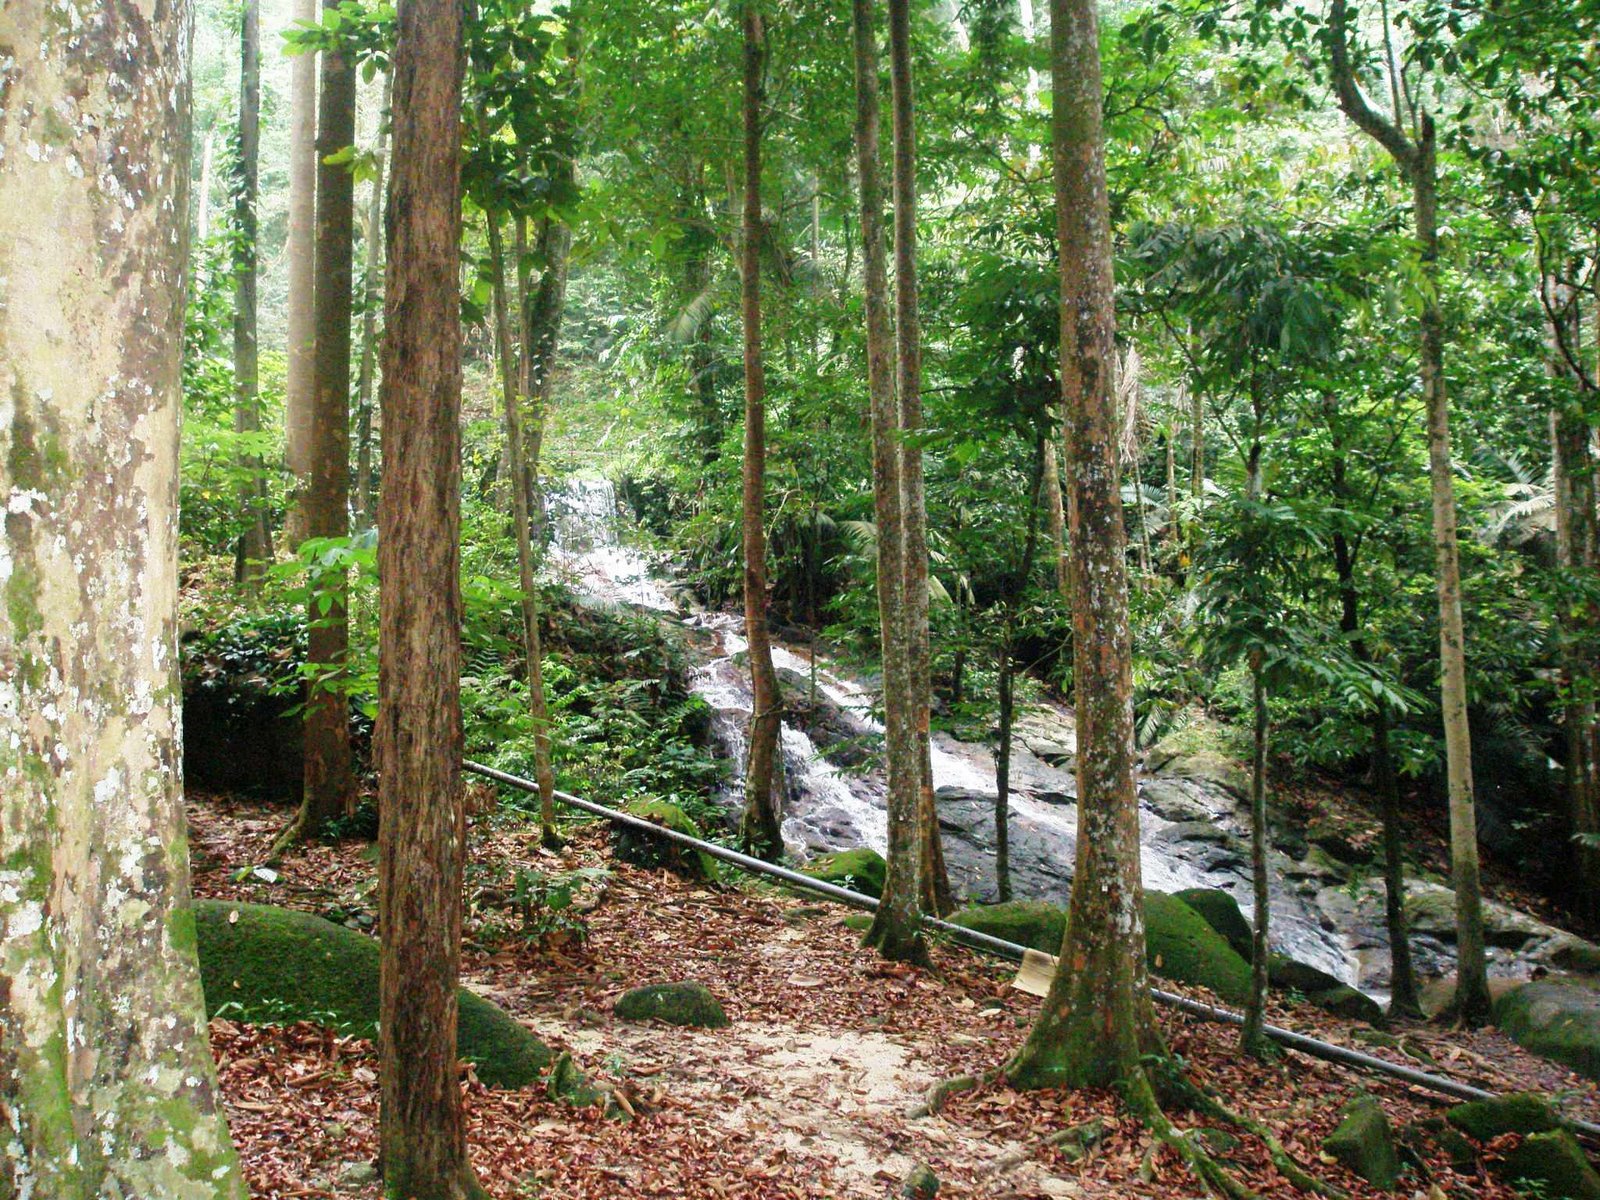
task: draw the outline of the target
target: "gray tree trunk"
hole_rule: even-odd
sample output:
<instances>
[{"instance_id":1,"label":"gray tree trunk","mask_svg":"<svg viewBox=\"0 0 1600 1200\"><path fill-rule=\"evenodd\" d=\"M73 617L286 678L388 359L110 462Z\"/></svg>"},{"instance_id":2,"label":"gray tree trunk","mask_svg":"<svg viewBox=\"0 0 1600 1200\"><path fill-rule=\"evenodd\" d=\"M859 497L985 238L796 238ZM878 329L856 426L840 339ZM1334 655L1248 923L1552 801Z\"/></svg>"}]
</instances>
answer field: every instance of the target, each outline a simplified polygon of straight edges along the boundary
<instances>
[{"instance_id":1,"label":"gray tree trunk","mask_svg":"<svg viewBox=\"0 0 1600 1200\"><path fill-rule=\"evenodd\" d=\"M304 52L291 59L289 134L289 204L286 252L288 273L287 324L287 370L285 400L285 465L292 478L284 536L292 552L306 537L306 522L301 503L310 481L313 413L315 394L315 226L317 162L315 142L318 98L317 55ZM294 0L292 16L295 23L316 21L318 0Z\"/></svg>"},{"instance_id":2,"label":"gray tree trunk","mask_svg":"<svg viewBox=\"0 0 1600 1200\"><path fill-rule=\"evenodd\" d=\"M106 0L69 22L46 0L13 0L0 9L0 61L7 63L0 135L0 491L6 499L0 568L8 615L0 625L0 1110L5 1116L0 1196L244 1199L247 1192L218 1104L195 950L180 764L177 587L180 375L189 179L189 5Z\"/></svg>"},{"instance_id":3,"label":"gray tree trunk","mask_svg":"<svg viewBox=\"0 0 1600 1200\"><path fill-rule=\"evenodd\" d=\"M261 428L258 377L257 306L257 221L260 85L260 33L258 0L245 0L241 12L241 80L235 162L233 263L235 292L233 335L236 400L234 429L241 434L257 434ZM274 554L268 519L268 494L259 454L245 454L240 465L250 473L239 494L241 529L236 555L235 582L251 592L259 592L265 568Z\"/></svg>"}]
</instances>

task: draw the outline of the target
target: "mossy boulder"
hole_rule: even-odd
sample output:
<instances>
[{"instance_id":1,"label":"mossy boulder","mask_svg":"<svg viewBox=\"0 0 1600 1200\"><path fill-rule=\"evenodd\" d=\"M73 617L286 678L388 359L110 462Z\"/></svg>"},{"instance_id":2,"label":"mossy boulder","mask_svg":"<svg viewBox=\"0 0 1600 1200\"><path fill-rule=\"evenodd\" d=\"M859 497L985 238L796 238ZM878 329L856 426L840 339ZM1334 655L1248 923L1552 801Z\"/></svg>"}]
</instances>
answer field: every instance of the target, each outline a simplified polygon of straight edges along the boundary
<instances>
[{"instance_id":1,"label":"mossy boulder","mask_svg":"<svg viewBox=\"0 0 1600 1200\"><path fill-rule=\"evenodd\" d=\"M707 988L697 982L687 981L645 986L631 989L618 998L614 1008L615 1015L620 1019L632 1021L658 1020L671 1025L704 1028L726 1027L730 1022L719 1002Z\"/></svg>"},{"instance_id":2,"label":"mossy boulder","mask_svg":"<svg viewBox=\"0 0 1600 1200\"><path fill-rule=\"evenodd\" d=\"M1399 1134L1400 1143L1412 1157L1424 1163L1443 1157L1456 1172L1471 1173L1476 1170L1478 1159L1477 1147L1444 1119L1437 1117L1424 1117L1409 1124Z\"/></svg>"},{"instance_id":3,"label":"mossy boulder","mask_svg":"<svg viewBox=\"0 0 1600 1200\"><path fill-rule=\"evenodd\" d=\"M1554 1110L1542 1096L1528 1092L1520 1092L1460 1104L1448 1111L1445 1117L1452 1126L1480 1142L1487 1142L1506 1133L1535 1134L1557 1129L1560 1124Z\"/></svg>"},{"instance_id":4,"label":"mossy boulder","mask_svg":"<svg viewBox=\"0 0 1600 1200\"><path fill-rule=\"evenodd\" d=\"M1526 1050L1564 1064L1591 1079L1600 1080L1600 990L1590 980L1549 978L1531 982L1502 994L1493 1006L1496 1024Z\"/></svg>"},{"instance_id":5,"label":"mossy boulder","mask_svg":"<svg viewBox=\"0 0 1600 1200\"><path fill-rule=\"evenodd\" d=\"M1247 962L1201 916L1176 897L1151 890L1145 893L1146 950L1151 971L1163 978L1210 988L1227 1001L1241 1004L1249 994L1250 972ZM1015 901L964 910L949 919L955 924L1052 954L1059 953L1067 921L1067 909L1039 901Z\"/></svg>"},{"instance_id":6,"label":"mossy boulder","mask_svg":"<svg viewBox=\"0 0 1600 1200\"><path fill-rule=\"evenodd\" d=\"M1150 970L1163 978L1208 988L1230 1003L1244 1003L1250 994L1250 967L1231 945L1196 912L1176 897L1148 890L1145 894L1145 914L1147 953Z\"/></svg>"},{"instance_id":7,"label":"mossy boulder","mask_svg":"<svg viewBox=\"0 0 1600 1200\"><path fill-rule=\"evenodd\" d=\"M203 900L195 902L199 957L208 1018L219 1013L243 1021L309 1021L333 1025L365 1038L375 1038L379 1013L379 946L377 940L307 913L256 904ZM503 1010L463 988L458 991L458 1054L475 1064L478 1077L492 1087L519 1088L535 1081L553 1057L548 1047Z\"/></svg>"},{"instance_id":8,"label":"mossy boulder","mask_svg":"<svg viewBox=\"0 0 1600 1200\"><path fill-rule=\"evenodd\" d=\"M969 908L956 913L949 918L952 923L991 936L1053 955L1060 953L1066 926L1067 912L1065 907L1042 901L1027 900L1006 902Z\"/></svg>"},{"instance_id":9,"label":"mossy boulder","mask_svg":"<svg viewBox=\"0 0 1600 1200\"><path fill-rule=\"evenodd\" d=\"M576 1064L569 1052L563 1052L552 1065L546 1080L546 1094L551 1100L575 1107L586 1107L605 1102L609 1094L607 1089L597 1086Z\"/></svg>"},{"instance_id":10,"label":"mossy boulder","mask_svg":"<svg viewBox=\"0 0 1600 1200\"><path fill-rule=\"evenodd\" d=\"M1526 1188L1544 1200L1600 1200L1600 1178L1571 1134L1562 1129L1530 1135L1506 1155L1495 1171L1496 1175L1515 1186Z\"/></svg>"},{"instance_id":11,"label":"mossy boulder","mask_svg":"<svg viewBox=\"0 0 1600 1200\"><path fill-rule=\"evenodd\" d=\"M1228 893L1219 889L1192 888L1173 893L1176 897L1200 915L1212 929L1219 933L1246 962L1250 962L1253 952L1253 937L1251 927L1244 917L1237 901Z\"/></svg>"},{"instance_id":12,"label":"mossy boulder","mask_svg":"<svg viewBox=\"0 0 1600 1200\"><path fill-rule=\"evenodd\" d=\"M908 1200L930 1200L938 1194L940 1187L939 1179L926 1164L919 1162L914 1164L902 1181L899 1194Z\"/></svg>"},{"instance_id":13,"label":"mossy boulder","mask_svg":"<svg viewBox=\"0 0 1600 1200\"><path fill-rule=\"evenodd\" d=\"M721 880L720 863L708 854L617 822L613 830L613 845L616 855L626 862L648 869L666 869L686 877L715 883ZM679 833L698 838L704 837L700 827L677 805L663 800L636 800L625 806L625 812Z\"/></svg>"},{"instance_id":14,"label":"mossy boulder","mask_svg":"<svg viewBox=\"0 0 1600 1200\"><path fill-rule=\"evenodd\" d=\"M1311 994L1308 998L1313 1005L1348 1020L1364 1022L1371 1025L1381 1025L1386 1021L1386 1015L1381 1005L1374 999L1347 985L1340 985L1334 988Z\"/></svg>"},{"instance_id":15,"label":"mossy boulder","mask_svg":"<svg viewBox=\"0 0 1600 1200\"><path fill-rule=\"evenodd\" d=\"M1398 1181L1400 1165L1392 1129L1383 1108L1371 1096L1358 1097L1345 1107L1340 1124L1323 1142L1324 1151L1355 1174L1383 1190L1392 1190Z\"/></svg>"},{"instance_id":16,"label":"mossy boulder","mask_svg":"<svg viewBox=\"0 0 1600 1200\"><path fill-rule=\"evenodd\" d=\"M1272 987L1283 990L1292 990L1310 996L1345 986L1341 980L1317 968L1293 960L1282 954L1274 953L1269 958L1269 980Z\"/></svg>"},{"instance_id":17,"label":"mossy boulder","mask_svg":"<svg viewBox=\"0 0 1600 1200\"><path fill-rule=\"evenodd\" d=\"M810 877L863 893L876 898L881 896L886 876L886 862L878 852L868 847L859 847L819 856L804 866L801 871Z\"/></svg>"}]
</instances>

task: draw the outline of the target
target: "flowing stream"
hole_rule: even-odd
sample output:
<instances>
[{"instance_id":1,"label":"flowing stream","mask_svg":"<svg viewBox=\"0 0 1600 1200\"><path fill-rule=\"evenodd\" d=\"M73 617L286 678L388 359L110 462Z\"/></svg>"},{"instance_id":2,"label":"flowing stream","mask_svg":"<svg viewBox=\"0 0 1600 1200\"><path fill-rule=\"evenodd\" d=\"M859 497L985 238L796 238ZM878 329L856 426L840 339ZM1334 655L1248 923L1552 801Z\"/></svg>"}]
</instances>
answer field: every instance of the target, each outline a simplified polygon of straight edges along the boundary
<instances>
[{"instance_id":1,"label":"flowing stream","mask_svg":"<svg viewBox=\"0 0 1600 1200\"><path fill-rule=\"evenodd\" d=\"M864 844L882 852L886 843L885 784L865 749L882 733L872 686L807 648L773 640L774 661L790 695L815 696L802 719L786 720L782 728L785 842L796 858ZM653 576L647 558L624 542L614 488L605 480L572 482L550 498L554 540L551 564L576 590L592 599L648 609L682 622L703 649L691 683L713 711L713 733L734 772L721 800L737 810L751 700L741 616L701 609L684 590ZM1270 851L1272 943L1276 950L1380 997L1387 986L1388 953L1379 900L1371 885L1314 851L1298 859L1276 848ZM1251 908L1247 805L1218 780L1145 771L1140 780L1142 869L1145 886L1164 892L1213 887L1233 894L1248 918ZM1019 711L1014 740L1009 824L1014 895L1065 903L1077 844L1076 782L1070 766L1076 742L1070 709L1053 703ZM993 900L995 766L990 746L960 742L939 731L932 742L933 769L946 857L957 894ZM1453 968L1453 952L1443 938L1421 930L1414 939L1419 967L1427 975Z\"/></svg>"}]
</instances>

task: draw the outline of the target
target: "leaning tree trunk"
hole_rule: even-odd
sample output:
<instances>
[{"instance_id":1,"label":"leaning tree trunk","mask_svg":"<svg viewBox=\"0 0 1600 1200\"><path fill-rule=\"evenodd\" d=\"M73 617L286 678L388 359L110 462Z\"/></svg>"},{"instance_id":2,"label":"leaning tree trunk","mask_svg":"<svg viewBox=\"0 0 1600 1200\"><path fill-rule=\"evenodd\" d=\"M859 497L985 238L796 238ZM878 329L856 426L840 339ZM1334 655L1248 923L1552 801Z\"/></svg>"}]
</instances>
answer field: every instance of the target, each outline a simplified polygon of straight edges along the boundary
<instances>
[{"instance_id":1,"label":"leaning tree trunk","mask_svg":"<svg viewBox=\"0 0 1600 1200\"><path fill-rule=\"evenodd\" d=\"M0 494L8 498L0 541L8 615L0 624L0 769L4 798L0 854L0 1108L6 1116L0 1194L9 1197L173 1197L245 1199L246 1188L218 1105L196 957L180 767L177 592L180 366L187 237L189 5L109 0L72 22L45 0L13 0L0 9L0 59L7 63L0 123L0 274L9 302L0 305Z\"/></svg>"},{"instance_id":2,"label":"leaning tree trunk","mask_svg":"<svg viewBox=\"0 0 1600 1200\"><path fill-rule=\"evenodd\" d=\"M341 539L349 535L349 394L353 252L353 176L347 164L326 161L355 142L356 71L347 58L335 50L323 50L320 70L317 187L315 382L309 488L303 506L308 538ZM286 837L306 837L353 808L355 787L349 726L349 702L344 690L348 640L348 575L341 562L335 567L308 566L311 582L308 606L308 662L314 675L308 680L304 738L304 789L300 814ZM324 0L325 9L335 8L338 0Z\"/></svg>"},{"instance_id":3,"label":"leaning tree trunk","mask_svg":"<svg viewBox=\"0 0 1600 1200\"><path fill-rule=\"evenodd\" d=\"M904 594L908 639L910 696L917 749L917 896L922 910L940 916L954 909L940 835L931 766L931 661L929 627L929 590L923 455L917 440L922 424L920 324L916 258L915 100L911 58L910 0L888 0L892 110L897 388L902 499Z\"/></svg>"},{"instance_id":4,"label":"leaning tree trunk","mask_svg":"<svg viewBox=\"0 0 1600 1200\"><path fill-rule=\"evenodd\" d=\"M373 185L365 223L365 260L363 270L361 354L358 371L357 394L357 435L355 477L355 510L361 528L371 528L376 518L377 478L373 468L373 400L377 362L377 318L382 299L382 221L385 167L385 142L391 106L392 77L386 77L376 141Z\"/></svg>"},{"instance_id":5,"label":"leaning tree trunk","mask_svg":"<svg viewBox=\"0 0 1600 1200\"><path fill-rule=\"evenodd\" d=\"M1435 127L1430 113L1421 112L1414 139L1374 110L1362 92L1350 57L1348 0L1332 0L1328 11L1330 76L1340 108L1360 128L1388 151L1412 185L1413 215L1418 240L1421 305L1419 320L1419 376L1425 405L1440 629L1441 693L1450 820L1452 878L1455 894L1458 968L1454 1012L1467 1023L1484 1023L1490 1016L1468 716L1459 554L1444 361L1444 319L1439 297L1440 278L1437 212L1438 192Z\"/></svg>"},{"instance_id":6,"label":"leaning tree trunk","mask_svg":"<svg viewBox=\"0 0 1600 1200\"><path fill-rule=\"evenodd\" d=\"M1068 562L1065 529L1065 515L1056 443L1053 438L1046 444L1043 482L1045 501L1045 513L1052 552L1053 575L1057 592L1064 598L1070 595L1068 580Z\"/></svg>"},{"instance_id":7,"label":"leaning tree trunk","mask_svg":"<svg viewBox=\"0 0 1600 1200\"><path fill-rule=\"evenodd\" d=\"M285 399L285 464L292 480L284 536L292 551L307 536L303 500L310 483L313 411L315 406L315 264L317 163L316 128L318 102L317 55L306 51L291 59L289 134L289 203L286 253L288 279L287 320L287 369ZM317 0L294 0L292 16L296 26L316 21Z\"/></svg>"},{"instance_id":8,"label":"leaning tree trunk","mask_svg":"<svg viewBox=\"0 0 1600 1200\"><path fill-rule=\"evenodd\" d=\"M1079 829L1068 925L1057 971L1036 1024L1006 1072L1017 1086L1097 1086L1141 1079L1140 1057L1161 1047L1147 986L1134 743L1125 535L1119 486L1112 263L1103 143L1098 29L1095 0L1052 0L1053 161L1061 277L1061 359L1078 728Z\"/></svg>"},{"instance_id":9,"label":"leaning tree trunk","mask_svg":"<svg viewBox=\"0 0 1600 1200\"><path fill-rule=\"evenodd\" d=\"M741 839L746 851L774 861L783 851L776 783L783 702L773 664L767 620L767 581L765 519L765 380L761 338L760 258L762 233L761 154L764 53L762 17L754 0L745 0L743 11L743 73L744 193L740 259L745 397L744 459L742 473L742 528L745 631L752 682L752 708Z\"/></svg>"},{"instance_id":10,"label":"leaning tree trunk","mask_svg":"<svg viewBox=\"0 0 1600 1200\"><path fill-rule=\"evenodd\" d=\"M235 293L233 336L235 383L235 430L244 436L261 432L258 374L257 311L257 217L260 87L260 36L258 0L245 0L241 12L241 80L235 162L233 266ZM259 454L246 452L239 463L248 475L239 492L241 531L236 549L235 583L257 594L273 552L268 517L268 495Z\"/></svg>"},{"instance_id":11,"label":"leaning tree trunk","mask_svg":"<svg viewBox=\"0 0 1600 1200\"><path fill-rule=\"evenodd\" d=\"M380 783L380 1161L386 1195L449 1200L483 1196L468 1165L456 1049L457 1003L466 831L461 773L463 734L459 698L462 608L459 581L461 343L458 288L460 253L460 97L463 63L462 7L456 0L412 0L401 6L393 70L392 175L387 203L386 313L380 405L386 439L379 506L380 636L379 710L374 736Z\"/></svg>"},{"instance_id":12,"label":"leaning tree trunk","mask_svg":"<svg viewBox=\"0 0 1600 1200\"><path fill-rule=\"evenodd\" d=\"M556 826L550 721L543 682L539 603L531 531L530 504L533 492L524 445L522 401L512 341L504 262L503 240L497 212L486 211L485 220L492 279L492 298L510 472L513 520L518 557L520 601L526 659L530 717L534 727L535 777L540 796L541 843L548 849L559 849L563 843Z\"/></svg>"},{"instance_id":13,"label":"leaning tree trunk","mask_svg":"<svg viewBox=\"0 0 1600 1200\"><path fill-rule=\"evenodd\" d=\"M888 786L888 833L886 883L865 942L890 959L924 961L927 956L917 899L918 753L911 700L910 659L906 611L898 414L896 401L883 222L883 199L879 168L879 89L873 0L852 0L854 68L857 104L854 134L860 195L873 470L877 582L884 699Z\"/></svg>"}]
</instances>

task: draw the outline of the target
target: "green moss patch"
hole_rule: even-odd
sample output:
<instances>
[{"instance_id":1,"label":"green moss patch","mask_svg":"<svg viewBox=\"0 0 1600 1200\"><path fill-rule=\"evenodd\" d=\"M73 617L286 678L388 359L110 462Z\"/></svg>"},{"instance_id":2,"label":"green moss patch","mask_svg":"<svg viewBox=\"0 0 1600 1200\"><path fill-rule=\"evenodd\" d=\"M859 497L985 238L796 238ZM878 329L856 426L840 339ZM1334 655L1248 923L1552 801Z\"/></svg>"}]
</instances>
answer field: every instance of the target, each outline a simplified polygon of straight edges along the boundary
<instances>
[{"instance_id":1,"label":"green moss patch","mask_svg":"<svg viewBox=\"0 0 1600 1200\"><path fill-rule=\"evenodd\" d=\"M718 1028L728 1026L730 1022L719 1002L707 988L695 981L639 986L618 997L614 1011L620 1019L632 1021L658 1020L673 1025L703 1028Z\"/></svg>"},{"instance_id":2,"label":"green moss patch","mask_svg":"<svg viewBox=\"0 0 1600 1200\"><path fill-rule=\"evenodd\" d=\"M1350 1171L1383 1190L1392 1190L1398 1181L1400 1166L1392 1129L1383 1108L1371 1096L1360 1096L1346 1106L1340 1125L1323 1141L1323 1149Z\"/></svg>"},{"instance_id":3,"label":"green moss patch","mask_svg":"<svg viewBox=\"0 0 1600 1200\"><path fill-rule=\"evenodd\" d=\"M246 1021L310 1021L342 1028L362 1037L375 1038L379 1013L379 946L377 940L307 913L255 904L202 900L194 905L200 962L208 1018L227 1007L223 1015ZM478 1077L492 1087L519 1088L534 1081L553 1058L547 1046L503 1010L465 989L458 989L458 1053L475 1064Z\"/></svg>"},{"instance_id":4,"label":"green moss patch","mask_svg":"<svg viewBox=\"0 0 1600 1200\"><path fill-rule=\"evenodd\" d=\"M703 851L686 847L628 826L616 824L613 833L614 850L619 858L634 865L650 869L664 868L686 877L715 883L721 880L720 866L716 859ZM677 805L662 800L638 800L627 805L625 812L682 834L703 839L703 834L696 822Z\"/></svg>"},{"instance_id":5,"label":"green moss patch","mask_svg":"<svg viewBox=\"0 0 1600 1200\"><path fill-rule=\"evenodd\" d=\"M802 868L802 873L819 880L851 889L876 898L881 897L886 877L886 862L880 854L868 847L860 847L820 856Z\"/></svg>"},{"instance_id":6,"label":"green moss patch","mask_svg":"<svg viewBox=\"0 0 1600 1200\"><path fill-rule=\"evenodd\" d=\"M1543 1200L1600 1200L1600 1178L1571 1134L1561 1130L1530 1135L1505 1156L1495 1173L1509 1182L1528 1189Z\"/></svg>"},{"instance_id":7,"label":"green moss patch","mask_svg":"<svg viewBox=\"0 0 1600 1200\"><path fill-rule=\"evenodd\" d=\"M1207 987L1229 1002L1242 1003L1249 995L1250 971L1247 962L1201 916L1176 897L1149 890L1145 894L1147 957L1152 972L1166 979ZM964 910L949 918L955 924L1052 954L1059 953L1066 927L1067 909L1039 901L1014 901Z\"/></svg>"},{"instance_id":8,"label":"green moss patch","mask_svg":"<svg viewBox=\"0 0 1600 1200\"><path fill-rule=\"evenodd\" d=\"M1510 1094L1462 1104L1448 1111L1446 1118L1451 1125L1480 1142L1486 1142L1508 1133L1533 1134L1560 1128L1555 1111L1542 1096L1528 1092Z\"/></svg>"},{"instance_id":9,"label":"green moss patch","mask_svg":"<svg viewBox=\"0 0 1600 1200\"><path fill-rule=\"evenodd\" d=\"M1253 955L1253 937L1251 928L1244 917L1237 901L1228 893L1219 889L1194 888L1175 892L1175 896L1201 916L1211 928L1221 935L1247 963Z\"/></svg>"},{"instance_id":10,"label":"green moss patch","mask_svg":"<svg viewBox=\"0 0 1600 1200\"><path fill-rule=\"evenodd\" d=\"M1495 1003L1494 1014L1497 1025L1525 1049L1568 1066L1591 1079L1600 1080L1600 991L1588 980L1550 978L1531 982L1505 993Z\"/></svg>"}]
</instances>

